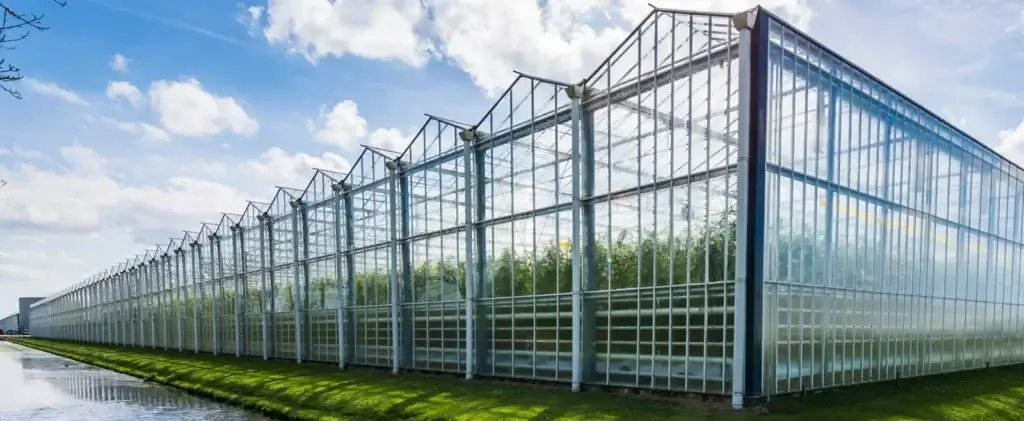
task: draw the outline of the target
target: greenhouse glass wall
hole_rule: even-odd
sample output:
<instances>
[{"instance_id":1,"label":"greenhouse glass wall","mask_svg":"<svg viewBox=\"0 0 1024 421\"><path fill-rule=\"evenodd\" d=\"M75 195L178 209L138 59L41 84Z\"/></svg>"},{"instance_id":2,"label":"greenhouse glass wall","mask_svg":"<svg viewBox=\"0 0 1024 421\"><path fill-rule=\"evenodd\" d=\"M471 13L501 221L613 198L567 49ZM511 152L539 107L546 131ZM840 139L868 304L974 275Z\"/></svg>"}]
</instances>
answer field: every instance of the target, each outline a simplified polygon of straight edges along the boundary
<instances>
[{"instance_id":1,"label":"greenhouse glass wall","mask_svg":"<svg viewBox=\"0 0 1024 421\"><path fill-rule=\"evenodd\" d=\"M1019 168L762 8L733 15L657 9L583 82L569 83L521 73L479 122L465 123L430 115L404 152L368 147L347 173L317 169L305 189L279 188L276 195L114 266L33 306L33 335L139 347L381 367L568 383L573 390L595 385L729 395L736 406L753 397L1024 362L1020 282L1024 197Z\"/></svg>"}]
</instances>

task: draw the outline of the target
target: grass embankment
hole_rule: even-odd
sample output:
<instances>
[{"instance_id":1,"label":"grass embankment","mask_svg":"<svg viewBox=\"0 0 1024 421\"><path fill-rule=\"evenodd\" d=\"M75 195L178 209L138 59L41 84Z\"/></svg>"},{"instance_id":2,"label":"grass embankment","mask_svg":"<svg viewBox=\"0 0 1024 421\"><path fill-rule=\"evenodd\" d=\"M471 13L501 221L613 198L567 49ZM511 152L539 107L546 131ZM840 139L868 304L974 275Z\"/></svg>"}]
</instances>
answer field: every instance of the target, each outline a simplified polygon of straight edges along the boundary
<instances>
[{"instance_id":1,"label":"grass embankment","mask_svg":"<svg viewBox=\"0 0 1024 421\"><path fill-rule=\"evenodd\" d=\"M1024 369L1020 366L904 380L898 384L890 383L827 391L807 398L790 397L776 399L767 407L771 415L729 412L695 404L677 404L618 396L599 392L571 393L562 388L555 389L481 381L467 381L451 376L432 376L416 374L395 375L373 370L339 370L329 365L285 362L94 345L86 345L38 339L10 339L18 343L97 366L180 388L192 393L227 402L286 419L305 420L468 420L615 420L703 421L710 420L816 420L1020 420L1024 415Z\"/></svg>"}]
</instances>

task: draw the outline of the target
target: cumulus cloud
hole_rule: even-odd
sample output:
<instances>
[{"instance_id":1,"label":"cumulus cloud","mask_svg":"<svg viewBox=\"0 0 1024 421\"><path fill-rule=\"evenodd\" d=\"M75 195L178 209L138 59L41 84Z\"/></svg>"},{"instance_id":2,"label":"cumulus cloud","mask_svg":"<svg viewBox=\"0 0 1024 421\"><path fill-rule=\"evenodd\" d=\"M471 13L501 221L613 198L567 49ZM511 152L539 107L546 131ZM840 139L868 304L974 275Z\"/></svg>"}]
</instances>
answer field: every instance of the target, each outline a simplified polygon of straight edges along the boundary
<instances>
[{"instance_id":1,"label":"cumulus cloud","mask_svg":"<svg viewBox=\"0 0 1024 421\"><path fill-rule=\"evenodd\" d=\"M69 90L65 89L54 83L41 81L33 78L26 77L22 80L28 88L40 94L54 97L66 102L79 105L88 105L88 102L76 93Z\"/></svg>"},{"instance_id":2,"label":"cumulus cloud","mask_svg":"<svg viewBox=\"0 0 1024 421\"><path fill-rule=\"evenodd\" d=\"M265 9L258 5L243 21L249 27L267 17L262 33L269 44L281 44L313 61L329 56L354 55L370 59L394 60L421 67L433 56L445 58L466 71L477 85L493 97L509 83L511 69L571 81L586 76L628 33L651 10L646 1L562 0L508 2L468 0L351 0L340 2L317 0L269 0ZM656 2L659 7L722 12L738 12L761 4L784 15L801 28L806 28L814 16L806 0L665 0Z\"/></svg>"},{"instance_id":3,"label":"cumulus cloud","mask_svg":"<svg viewBox=\"0 0 1024 421\"><path fill-rule=\"evenodd\" d=\"M127 71L130 60L126 57L120 54L115 54L110 61L110 66L113 70L121 72Z\"/></svg>"},{"instance_id":4,"label":"cumulus cloud","mask_svg":"<svg viewBox=\"0 0 1024 421\"><path fill-rule=\"evenodd\" d=\"M271 181L284 185L305 187L305 183L309 181L312 174L312 167L340 172L347 172L350 168L350 164L347 159L337 154L328 152L318 156L311 155L303 153L291 154L278 147L273 147L260 155L258 159L249 160L244 165L244 169L266 181Z\"/></svg>"},{"instance_id":5,"label":"cumulus cloud","mask_svg":"<svg viewBox=\"0 0 1024 421\"><path fill-rule=\"evenodd\" d=\"M123 81L112 81L108 83L106 90L106 95L110 100L115 101L119 99L123 99L129 102L132 106L137 107L141 106L144 102L144 95L139 89L129 82Z\"/></svg>"},{"instance_id":6,"label":"cumulus cloud","mask_svg":"<svg viewBox=\"0 0 1024 421\"><path fill-rule=\"evenodd\" d=\"M322 127L316 130L314 137L318 142L339 147L349 147L354 145L356 141L366 135L367 129L367 122L359 113L358 106L353 100L345 100L333 106L329 112L320 114L319 119L323 121Z\"/></svg>"},{"instance_id":7,"label":"cumulus cloud","mask_svg":"<svg viewBox=\"0 0 1024 421\"><path fill-rule=\"evenodd\" d=\"M996 150L1019 165L1024 164L1024 120L1017 127L1000 131L998 134L999 141Z\"/></svg>"},{"instance_id":8,"label":"cumulus cloud","mask_svg":"<svg viewBox=\"0 0 1024 421\"><path fill-rule=\"evenodd\" d=\"M395 128L382 129L376 130L368 136L370 146L401 153L406 149L412 137Z\"/></svg>"},{"instance_id":9,"label":"cumulus cloud","mask_svg":"<svg viewBox=\"0 0 1024 421\"><path fill-rule=\"evenodd\" d=\"M379 128L368 134L368 123L359 111L358 105L353 100L345 100L336 104L326 113L322 112L315 121L309 121L309 128L318 142L342 148L349 148L361 143L380 148L397 152L403 151L412 137L395 128Z\"/></svg>"},{"instance_id":10,"label":"cumulus cloud","mask_svg":"<svg viewBox=\"0 0 1024 421\"><path fill-rule=\"evenodd\" d=\"M285 44L292 51L300 54L312 61L331 55L339 57L348 54L375 59L400 61L415 66L422 66L428 61L429 42L418 33L417 28L427 14L418 0L356 0L336 1L310 0L269 0L266 9L268 23L263 32L265 39L271 44Z\"/></svg>"},{"instance_id":11,"label":"cumulus cloud","mask_svg":"<svg viewBox=\"0 0 1024 421\"><path fill-rule=\"evenodd\" d=\"M103 117L103 121L113 125L124 132L135 134L141 136L143 140L162 141L169 141L171 138L168 132L161 128L145 122L127 121L121 121Z\"/></svg>"},{"instance_id":12,"label":"cumulus cloud","mask_svg":"<svg viewBox=\"0 0 1024 421\"><path fill-rule=\"evenodd\" d=\"M243 135L254 135L258 130L259 126L256 120L248 115L233 97L216 95L209 92L194 78L183 81L170 81L162 80L153 83L149 90L152 108L159 118L160 123L167 132L176 135L194 137L214 135L227 132Z\"/></svg>"}]
</instances>

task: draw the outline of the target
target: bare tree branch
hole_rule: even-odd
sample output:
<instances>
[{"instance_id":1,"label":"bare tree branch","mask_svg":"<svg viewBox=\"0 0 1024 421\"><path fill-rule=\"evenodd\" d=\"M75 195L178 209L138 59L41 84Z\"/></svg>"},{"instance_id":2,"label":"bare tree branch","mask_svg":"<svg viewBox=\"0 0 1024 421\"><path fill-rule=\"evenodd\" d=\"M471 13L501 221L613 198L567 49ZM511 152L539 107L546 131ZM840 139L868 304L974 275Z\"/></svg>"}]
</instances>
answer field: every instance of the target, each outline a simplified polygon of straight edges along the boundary
<instances>
[{"instance_id":1,"label":"bare tree branch","mask_svg":"<svg viewBox=\"0 0 1024 421\"><path fill-rule=\"evenodd\" d=\"M0 38L0 54L4 51L10 51L16 48L16 43L27 38L32 31L44 31L50 28L42 24L44 15L24 12L17 12L2 1L0 1ZM21 98L20 92L8 86L8 84L24 79L20 68L7 62L4 58L0 56L0 89L17 99ZM61 7L66 6L66 0L50 0Z\"/></svg>"}]
</instances>

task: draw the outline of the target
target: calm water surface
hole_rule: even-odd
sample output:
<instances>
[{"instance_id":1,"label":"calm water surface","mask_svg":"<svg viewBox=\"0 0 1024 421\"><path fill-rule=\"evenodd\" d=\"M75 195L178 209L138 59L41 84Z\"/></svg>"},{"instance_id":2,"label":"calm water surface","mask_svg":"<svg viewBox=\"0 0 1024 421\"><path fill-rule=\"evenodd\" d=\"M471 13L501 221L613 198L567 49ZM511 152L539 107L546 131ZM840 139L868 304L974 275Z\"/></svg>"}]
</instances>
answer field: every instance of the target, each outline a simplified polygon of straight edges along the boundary
<instances>
[{"instance_id":1,"label":"calm water surface","mask_svg":"<svg viewBox=\"0 0 1024 421\"><path fill-rule=\"evenodd\" d=\"M53 421L93 420L170 421L175 420L214 421L269 421L269 418L185 394L177 390L150 383L128 376L82 364L49 354L6 342L0 342L0 421Z\"/></svg>"}]
</instances>

